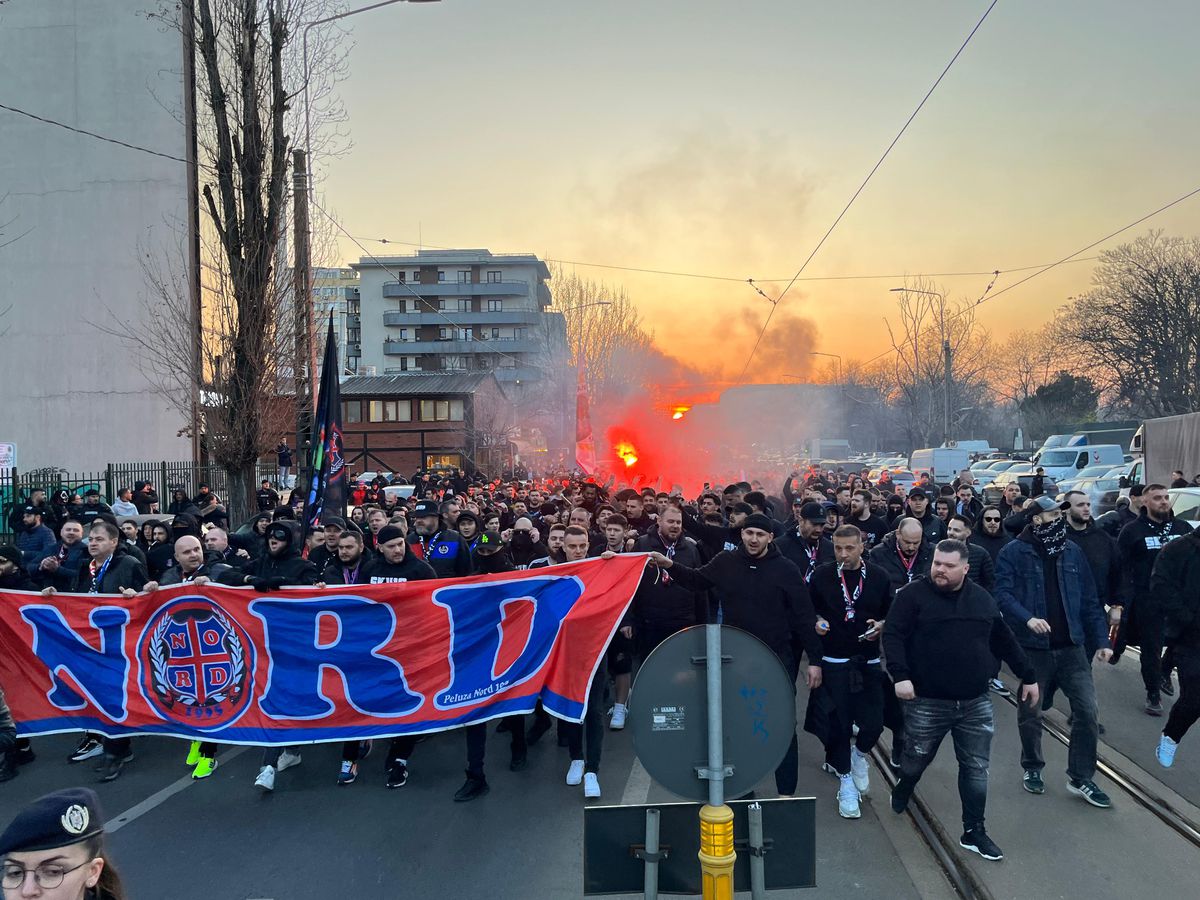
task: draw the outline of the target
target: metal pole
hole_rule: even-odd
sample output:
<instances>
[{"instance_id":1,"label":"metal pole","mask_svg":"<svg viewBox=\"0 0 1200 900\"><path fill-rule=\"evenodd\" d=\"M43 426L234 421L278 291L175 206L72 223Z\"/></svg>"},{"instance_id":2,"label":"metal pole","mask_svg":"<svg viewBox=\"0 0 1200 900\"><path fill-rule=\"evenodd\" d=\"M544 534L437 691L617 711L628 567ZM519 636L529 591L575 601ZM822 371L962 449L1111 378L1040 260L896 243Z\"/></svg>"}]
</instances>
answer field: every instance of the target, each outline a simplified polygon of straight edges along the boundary
<instances>
[{"instance_id":1,"label":"metal pole","mask_svg":"<svg viewBox=\"0 0 1200 900\"><path fill-rule=\"evenodd\" d=\"M944 361L944 433L943 446L948 446L951 438L950 429L950 413L952 378L952 351L949 339L943 340Z\"/></svg>"},{"instance_id":2,"label":"metal pole","mask_svg":"<svg viewBox=\"0 0 1200 900\"><path fill-rule=\"evenodd\" d=\"M304 150L293 150L293 165L294 237L295 245L293 302L294 372L297 488L304 492L307 488L305 474L310 463L307 455L313 412L311 381L315 374L312 370L313 345L311 316L312 302L308 216L308 186L307 158Z\"/></svg>"},{"instance_id":3,"label":"metal pole","mask_svg":"<svg viewBox=\"0 0 1200 900\"><path fill-rule=\"evenodd\" d=\"M724 782L722 688L721 625L708 623L705 627L707 684L709 803L700 809L700 849L698 856L701 866L703 900L733 900L733 871L736 858L733 835L733 812L724 802Z\"/></svg>"},{"instance_id":4,"label":"metal pole","mask_svg":"<svg viewBox=\"0 0 1200 900\"><path fill-rule=\"evenodd\" d=\"M765 900L765 867L763 853L764 848L762 814L761 803L755 802L748 806L748 844L751 854L750 858L751 892L752 900Z\"/></svg>"},{"instance_id":5,"label":"metal pole","mask_svg":"<svg viewBox=\"0 0 1200 900\"><path fill-rule=\"evenodd\" d=\"M645 900L657 900L658 894L658 879L659 863L656 857L659 852L660 820L660 810L651 808L646 810L645 860L644 893Z\"/></svg>"}]
</instances>

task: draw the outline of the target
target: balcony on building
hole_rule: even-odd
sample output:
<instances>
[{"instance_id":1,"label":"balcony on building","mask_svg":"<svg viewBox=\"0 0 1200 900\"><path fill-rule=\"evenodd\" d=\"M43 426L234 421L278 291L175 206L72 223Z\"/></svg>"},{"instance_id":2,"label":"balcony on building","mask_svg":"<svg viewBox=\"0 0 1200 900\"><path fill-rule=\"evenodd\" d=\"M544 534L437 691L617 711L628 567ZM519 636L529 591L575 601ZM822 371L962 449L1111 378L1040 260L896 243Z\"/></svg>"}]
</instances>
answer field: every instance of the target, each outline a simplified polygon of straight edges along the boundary
<instances>
[{"instance_id":1,"label":"balcony on building","mask_svg":"<svg viewBox=\"0 0 1200 900\"><path fill-rule=\"evenodd\" d=\"M534 310L522 309L499 311L461 312L455 310L411 312L400 310L388 310L383 313L383 322L385 326L411 326L432 325L443 326L448 325L448 319L461 326L476 325L534 325L540 323L543 313Z\"/></svg>"},{"instance_id":2,"label":"balcony on building","mask_svg":"<svg viewBox=\"0 0 1200 900\"><path fill-rule=\"evenodd\" d=\"M474 282L445 281L431 284L402 282L384 282L383 298L440 297L511 296L529 296L529 285L526 281Z\"/></svg>"},{"instance_id":3,"label":"balcony on building","mask_svg":"<svg viewBox=\"0 0 1200 900\"><path fill-rule=\"evenodd\" d=\"M539 341L527 338L491 338L484 340L416 340L406 341L389 339L384 341L383 352L388 355L454 354L509 353L527 353L539 352L545 348Z\"/></svg>"}]
</instances>

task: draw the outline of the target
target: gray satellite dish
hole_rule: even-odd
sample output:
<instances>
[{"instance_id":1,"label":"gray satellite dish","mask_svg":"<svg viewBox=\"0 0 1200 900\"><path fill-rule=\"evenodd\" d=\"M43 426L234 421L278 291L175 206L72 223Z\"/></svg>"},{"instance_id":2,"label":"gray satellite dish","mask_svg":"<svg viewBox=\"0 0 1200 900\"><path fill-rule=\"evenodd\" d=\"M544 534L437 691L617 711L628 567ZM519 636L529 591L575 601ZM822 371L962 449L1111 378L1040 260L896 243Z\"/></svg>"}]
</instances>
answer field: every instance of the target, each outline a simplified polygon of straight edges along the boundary
<instances>
[{"instance_id":1,"label":"gray satellite dish","mask_svg":"<svg viewBox=\"0 0 1200 900\"><path fill-rule=\"evenodd\" d=\"M635 753L649 775L665 788L678 796L707 803L709 783L697 773L708 766L705 630L701 625L677 632L657 647L642 665L633 686L628 709L628 725L632 729ZM724 794L732 799L745 793L779 765L796 731L795 686L777 655L768 646L744 630L721 626L724 763L733 770L724 781Z\"/></svg>"}]
</instances>

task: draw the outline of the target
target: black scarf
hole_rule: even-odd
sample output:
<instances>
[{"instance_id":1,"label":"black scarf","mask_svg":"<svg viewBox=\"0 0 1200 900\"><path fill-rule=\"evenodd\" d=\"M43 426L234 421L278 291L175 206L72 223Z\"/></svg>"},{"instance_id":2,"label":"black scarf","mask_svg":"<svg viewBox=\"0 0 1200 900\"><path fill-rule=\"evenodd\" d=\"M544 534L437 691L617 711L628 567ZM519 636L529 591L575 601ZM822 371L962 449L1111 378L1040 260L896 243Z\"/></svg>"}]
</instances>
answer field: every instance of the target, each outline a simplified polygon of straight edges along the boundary
<instances>
[{"instance_id":1,"label":"black scarf","mask_svg":"<svg viewBox=\"0 0 1200 900\"><path fill-rule=\"evenodd\" d=\"M1048 556L1055 556L1064 549L1067 539L1067 524L1064 517L1060 516L1055 520L1048 523L1033 523L1031 527L1034 536L1039 542Z\"/></svg>"}]
</instances>

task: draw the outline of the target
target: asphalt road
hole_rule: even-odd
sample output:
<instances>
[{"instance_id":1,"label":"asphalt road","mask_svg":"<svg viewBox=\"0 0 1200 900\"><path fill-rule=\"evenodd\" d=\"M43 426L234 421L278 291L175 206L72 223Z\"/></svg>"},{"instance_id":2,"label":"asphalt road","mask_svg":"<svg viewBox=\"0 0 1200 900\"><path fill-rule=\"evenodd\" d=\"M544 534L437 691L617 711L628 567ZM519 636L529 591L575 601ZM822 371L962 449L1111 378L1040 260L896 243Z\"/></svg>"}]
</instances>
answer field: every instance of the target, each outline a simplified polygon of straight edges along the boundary
<instances>
[{"instance_id":1,"label":"asphalt road","mask_svg":"<svg viewBox=\"0 0 1200 900\"><path fill-rule=\"evenodd\" d=\"M264 796L253 787L260 750L226 747L217 774L202 783L189 780L183 740L136 738L136 759L116 783L96 786L115 829L110 847L135 899L193 900L269 898L570 898L582 896L582 791L563 784L568 758L552 734L530 749L530 769L509 773L506 737L488 737L489 795L466 805L450 800L463 778L465 743L462 733L440 734L420 743L412 759L410 783L400 791L384 789L381 752L365 761L357 784L337 787L338 744L306 746L302 765L280 774L275 793ZM997 699L988 827L1009 858L993 864L955 850L998 898L1184 896L1193 891L1197 851L1109 784L1116 808L1098 811L1064 791L1065 749L1047 736L1047 794L1036 798L1022 791L1014 708ZM859 821L842 820L836 815L835 781L820 771L821 750L812 736L802 734L800 792L817 798L817 891L772 892L771 897L944 898L952 896L947 881L906 816L893 816L878 772ZM1175 771L1162 772L1149 754L1161 722L1141 712L1135 658L1096 671L1108 741L1140 767L1139 777L1195 798L1200 754L1183 744ZM24 802L60 786L95 783L91 763L67 765L75 735L35 738L38 760L0 789L0 818L6 819ZM635 765L628 733L608 733L605 743L600 804L674 801ZM948 832L957 838L959 813L952 751L945 744L919 789ZM775 797L770 778L755 789L759 797Z\"/></svg>"}]
</instances>

